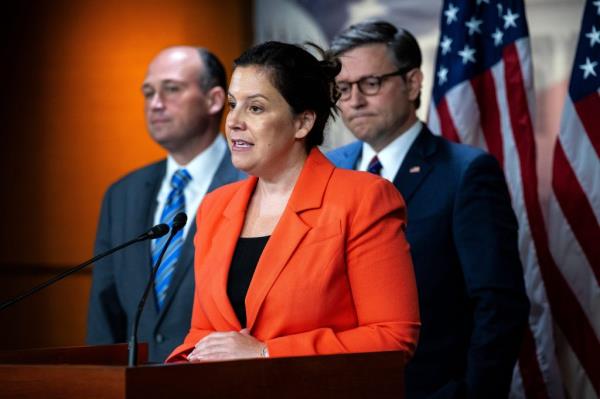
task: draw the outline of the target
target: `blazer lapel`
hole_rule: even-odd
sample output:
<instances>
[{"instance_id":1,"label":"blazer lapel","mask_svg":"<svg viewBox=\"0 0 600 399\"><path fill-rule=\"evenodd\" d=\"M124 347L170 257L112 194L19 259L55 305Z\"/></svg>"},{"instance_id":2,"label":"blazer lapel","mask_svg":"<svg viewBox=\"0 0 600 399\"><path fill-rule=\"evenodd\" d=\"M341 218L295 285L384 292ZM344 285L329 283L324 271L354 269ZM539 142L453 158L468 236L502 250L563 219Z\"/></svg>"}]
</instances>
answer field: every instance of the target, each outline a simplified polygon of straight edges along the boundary
<instances>
[{"instance_id":1,"label":"blazer lapel","mask_svg":"<svg viewBox=\"0 0 600 399\"><path fill-rule=\"evenodd\" d=\"M223 218L216 229L211 242L211 248L217 248L218 250L210 250L206 261L207 267L210 267L212 276L210 290L215 304L223 318L230 324L232 329L240 330L241 326L234 311L227 295L227 282L233 254L243 227L248 203L257 182L256 177L250 177L241 185L239 190L232 196L230 201L223 211Z\"/></svg>"},{"instance_id":2,"label":"blazer lapel","mask_svg":"<svg viewBox=\"0 0 600 399\"><path fill-rule=\"evenodd\" d=\"M193 242L196 231L196 227L195 218L191 216L187 223L192 223L187 235L178 261L176 265L172 279L169 285L163 306L160 312L158 323L162 320L178 290L189 269L193 267L194 253L195 251ZM207 193L223 185L236 181L241 177L241 173L232 165L229 150L227 150L208 188Z\"/></svg>"},{"instance_id":3,"label":"blazer lapel","mask_svg":"<svg viewBox=\"0 0 600 399\"><path fill-rule=\"evenodd\" d=\"M247 327L251 329L255 322L261 306L270 289L294 252L311 227L304 223L299 215L304 211L321 207L323 196L330 177L333 172L334 167L323 155L319 150L314 148L308 157L287 205L260 258L247 293L246 298Z\"/></svg>"},{"instance_id":4,"label":"blazer lapel","mask_svg":"<svg viewBox=\"0 0 600 399\"><path fill-rule=\"evenodd\" d=\"M423 127L417 138L409 150L394 180L394 184L398 189L404 198L407 204L415 191L434 166L426 159L435 152L437 145L433 137L426 127Z\"/></svg>"}]
</instances>

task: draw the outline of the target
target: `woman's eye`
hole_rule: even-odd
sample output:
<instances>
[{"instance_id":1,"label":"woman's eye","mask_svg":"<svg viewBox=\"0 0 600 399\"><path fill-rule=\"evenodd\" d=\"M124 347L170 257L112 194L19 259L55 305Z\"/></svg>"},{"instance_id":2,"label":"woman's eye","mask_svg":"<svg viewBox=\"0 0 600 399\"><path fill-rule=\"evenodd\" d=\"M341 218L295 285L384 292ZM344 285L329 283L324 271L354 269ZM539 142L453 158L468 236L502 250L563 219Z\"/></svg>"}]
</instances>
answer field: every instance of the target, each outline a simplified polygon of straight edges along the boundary
<instances>
[{"instance_id":1,"label":"woman's eye","mask_svg":"<svg viewBox=\"0 0 600 399\"><path fill-rule=\"evenodd\" d=\"M249 108L250 112L254 113L258 113L262 111L262 108L258 106L252 105Z\"/></svg>"}]
</instances>

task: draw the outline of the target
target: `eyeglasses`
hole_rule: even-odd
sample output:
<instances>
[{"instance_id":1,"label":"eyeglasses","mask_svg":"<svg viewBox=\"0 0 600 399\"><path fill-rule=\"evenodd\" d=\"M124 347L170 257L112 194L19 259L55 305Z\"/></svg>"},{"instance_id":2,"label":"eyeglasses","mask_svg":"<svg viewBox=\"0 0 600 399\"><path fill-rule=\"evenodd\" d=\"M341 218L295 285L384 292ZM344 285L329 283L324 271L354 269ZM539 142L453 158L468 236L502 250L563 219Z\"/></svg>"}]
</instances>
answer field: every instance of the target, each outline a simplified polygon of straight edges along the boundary
<instances>
[{"instance_id":1,"label":"eyeglasses","mask_svg":"<svg viewBox=\"0 0 600 399\"><path fill-rule=\"evenodd\" d=\"M345 101L351 98L352 91L352 85L357 84L359 91L364 95L370 96L375 95L378 93L384 80L393 76L402 75L407 72L404 70L397 70L397 71L377 76L373 75L364 77L358 80L350 82L348 81L341 81L336 83L336 87L340 96L340 100Z\"/></svg>"}]
</instances>

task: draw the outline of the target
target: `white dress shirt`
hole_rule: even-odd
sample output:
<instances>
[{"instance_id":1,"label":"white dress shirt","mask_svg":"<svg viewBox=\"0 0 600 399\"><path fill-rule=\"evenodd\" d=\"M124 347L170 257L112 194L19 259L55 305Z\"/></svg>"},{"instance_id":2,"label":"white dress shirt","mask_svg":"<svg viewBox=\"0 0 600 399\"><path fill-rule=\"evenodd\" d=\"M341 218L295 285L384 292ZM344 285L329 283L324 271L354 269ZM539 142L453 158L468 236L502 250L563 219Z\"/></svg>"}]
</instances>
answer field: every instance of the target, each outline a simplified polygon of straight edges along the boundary
<instances>
[{"instance_id":1,"label":"white dress shirt","mask_svg":"<svg viewBox=\"0 0 600 399\"><path fill-rule=\"evenodd\" d=\"M186 165L180 165L169 155L167 158L166 173L162 181L157 197L157 206L154 217L154 224L162 223L160 219L168 196L172 189L171 184L171 180L173 175L178 169L185 168L193 178L187 185L184 190L185 204L185 210L188 220L183 230L184 240L193 223L195 223L195 214L212 181L215 174L226 152L227 144L221 133L220 133L210 146L198 155Z\"/></svg>"},{"instance_id":2,"label":"white dress shirt","mask_svg":"<svg viewBox=\"0 0 600 399\"><path fill-rule=\"evenodd\" d=\"M408 130L401 134L393 141L378 153L374 151L372 147L367 143L363 143L361 159L359 160L357 170L362 171L367 171L368 165L372 159L376 154L382 166L380 175L392 183L399 170L405 157L416 138L422 129L422 125L421 121L416 121Z\"/></svg>"}]
</instances>

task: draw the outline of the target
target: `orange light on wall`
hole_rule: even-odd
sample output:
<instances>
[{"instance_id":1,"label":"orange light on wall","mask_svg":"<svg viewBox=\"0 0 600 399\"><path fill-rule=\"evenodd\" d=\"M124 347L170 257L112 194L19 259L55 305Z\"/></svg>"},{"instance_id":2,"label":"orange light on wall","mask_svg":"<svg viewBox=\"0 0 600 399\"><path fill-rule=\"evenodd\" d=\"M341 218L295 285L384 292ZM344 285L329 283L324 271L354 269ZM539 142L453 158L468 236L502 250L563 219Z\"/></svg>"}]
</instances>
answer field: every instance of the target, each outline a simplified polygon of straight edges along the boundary
<instances>
[{"instance_id":1,"label":"orange light on wall","mask_svg":"<svg viewBox=\"0 0 600 399\"><path fill-rule=\"evenodd\" d=\"M91 255L101 196L110 183L131 170L164 156L164 151L149 139L144 125L140 90L147 64L159 50L169 45L184 44L204 46L214 51L228 68L250 38L243 36L249 29L248 9L241 0L225 0L218 2L182 0L166 2L118 1L98 2L89 0L65 4L52 9L44 21L43 37L39 38L38 114L27 116L37 118L38 131L27 133L36 135L35 145L29 149L29 155L35 159L37 180L36 195L37 218L32 223L43 240L36 243L36 250L31 252L26 230L23 238L15 237L16 243L6 256L8 261L29 263L74 264Z\"/></svg>"},{"instance_id":2,"label":"orange light on wall","mask_svg":"<svg viewBox=\"0 0 600 399\"><path fill-rule=\"evenodd\" d=\"M164 151L149 138L144 125L140 88L148 62L163 48L171 45L186 44L206 47L217 53L230 73L232 61L250 42L250 3L244 0L197 1L191 0L152 1L105 1L83 0L74 2L60 1L53 2L20 2L8 5L0 24L4 55L0 73L6 80L0 101L2 145L0 160L0 185L4 188L0 208L0 301L18 293L55 274L62 268L75 265L91 257L101 199L109 184L128 172L164 156ZM0 325L11 327L0 331L0 349L23 347L83 344L90 277L89 272L72 277L0 314Z\"/></svg>"}]
</instances>

